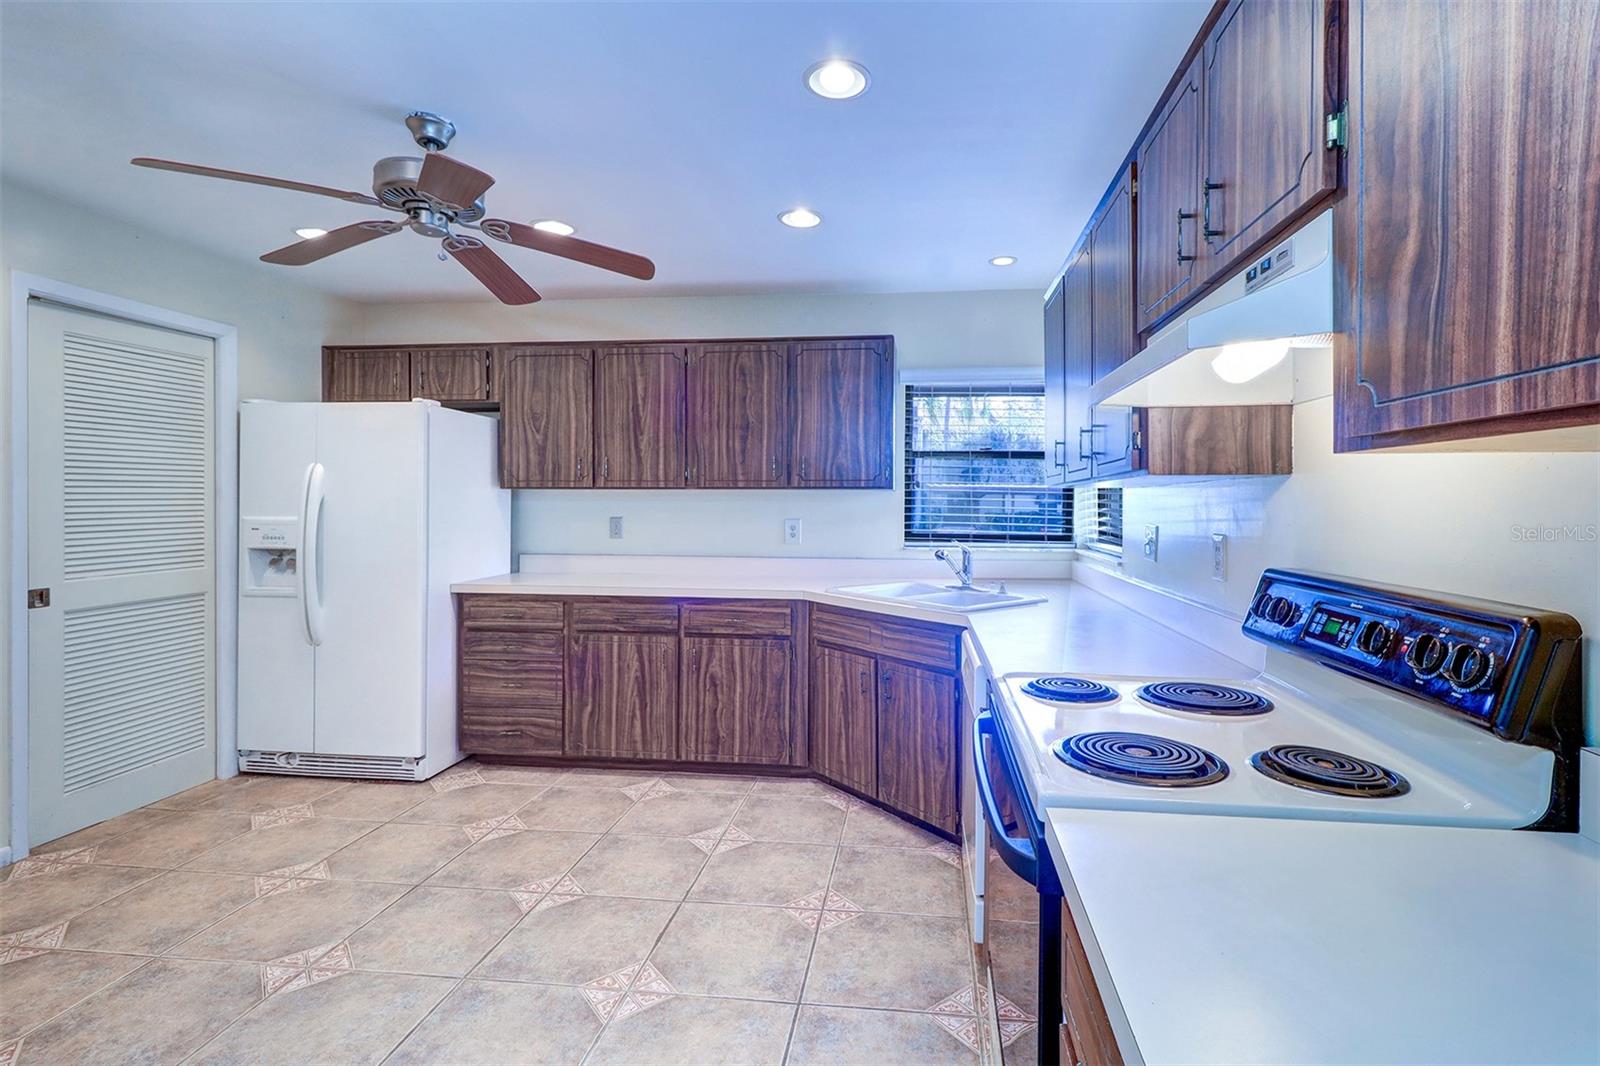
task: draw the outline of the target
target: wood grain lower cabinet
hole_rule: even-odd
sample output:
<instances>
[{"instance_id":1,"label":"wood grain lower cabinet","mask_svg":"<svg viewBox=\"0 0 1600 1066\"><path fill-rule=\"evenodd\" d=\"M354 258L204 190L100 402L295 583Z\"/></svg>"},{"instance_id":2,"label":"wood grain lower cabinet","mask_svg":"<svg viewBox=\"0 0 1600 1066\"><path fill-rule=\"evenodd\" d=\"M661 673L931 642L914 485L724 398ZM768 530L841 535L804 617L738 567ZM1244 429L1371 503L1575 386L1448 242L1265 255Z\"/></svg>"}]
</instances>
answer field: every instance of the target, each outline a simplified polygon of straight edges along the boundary
<instances>
[{"instance_id":1,"label":"wood grain lower cabinet","mask_svg":"<svg viewBox=\"0 0 1600 1066\"><path fill-rule=\"evenodd\" d=\"M957 682L955 677L891 660L880 660L877 671L879 700L877 714L878 798L884 803L953 833L957 827Z\"/></svg>"},{"instance_id":2,"label":"wood grain lower cabinet","mask_svg":"<svg viewBox=\"0 0 1600 1066\"><path fill-rule=\"evenodd\" d=\"M790 639L694 636L683 639L683 676L679 723L679 758L692 761L781 765L789 759L792 714L791 686L793 647Z\"/></svg>"},{"instance_id":3,"label":"wood grain lower cabinet","mask_svg":"<svg viewBox=\"0 0 1600 1066\"><path fill-rule=\"evenodd\" d=\"M566 710L565 751L568 755L664 759L676 758L679 681L679 641L675 633L575 633L570 639L568 666L569 689Z\"/></svg>"},{"instance_id":4,"label":"wood grain lower cabinet","mask_svg":"<svg viewBox=\"0 0 1600 1066\"><path fill-rule=\"evenodd\" d=\"M1061 986L1064 1023L1060 1034L1063 1066L1121 1066L1123 1061L1080 936L1067 904L1062 902Z\"/></svg>"},{"instance_id":5,"label":"wood grain lower cabinet","mask_svg":"<svg viewBox=\"0 0 1600 1066\"><path fill-rule=\"evenodd\" d=\"M505 348L499 358L500 438L501 485L509 488L552 488L587 487L593 483L593 354L588 348Z\"/></svg>"},{"instance_id":6,"label":"wood grain lower cabinet","mask_svg":"<svg viewBox=\"0 0 1600 1066\"><path fill-rule=\"evenodd\" d=\"M873 657L830 647L818 647L812 656L810 704L811 766L824 776L873 796L877 796L876 661Z\"/></svg>"},{"instance_id":7,"label":"wood grain lower cabinet","mask_svg":"<svg viewBox=\"0 0 1600 1066\"><path fill-rule=\"evenodd\" d=\"M458 599L459 626L457 631L459 740L463 750L476 753L510 755L555 755L563 752L565 651L560 604L518 597L466 596Z\"/></svg>"}]
</instances>

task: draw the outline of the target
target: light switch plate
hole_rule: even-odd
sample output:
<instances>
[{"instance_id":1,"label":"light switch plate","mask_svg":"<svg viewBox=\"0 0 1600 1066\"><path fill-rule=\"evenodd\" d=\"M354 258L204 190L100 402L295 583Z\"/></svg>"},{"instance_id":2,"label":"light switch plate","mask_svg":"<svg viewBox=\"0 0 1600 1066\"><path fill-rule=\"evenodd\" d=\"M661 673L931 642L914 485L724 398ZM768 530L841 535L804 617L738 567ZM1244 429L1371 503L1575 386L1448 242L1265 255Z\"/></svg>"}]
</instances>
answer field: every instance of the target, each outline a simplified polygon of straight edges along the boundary
<instances>
[{"instance_id":1,"label":"light switch plate","mask_svg":"<svg viewBox=\"0 0 1600 1066\"><path fill-rule=\"evenodd\" d=\"M609 519L609 537L612 539L622 539L623 535L623 520L622 516L611 516Z\"/></svg>"},{"instance_id":2,"label":"light switch plate","mask_svg":"<svg viewBox=\"0 0 1600 1066\"><path fill-rule=\"evenodd\" d=\"M1226 580L1227 558L1227 536L1222 533L1213 533L1211 537L1212 543L1212 579L1219 582Z\"/></svg>"},{"instance_id":3,"label":"light switch plate","mask_svg":"<svg viewBox=\"0 0 1600 1066\"><path fill-rule=\"evenodd\" d=\"M802 543L802 521L797 518L790 518L784 520L784 541L786 545L798 545Z\"/></svg>"},{"instance_id":4,"label":"light switch plate","mask_svg":"<svg viewBox=\"0 0 1600 1066\"><path fill-rule=\"evenodd\" d=\"M1157 560L1158 554L1158 537L1159 527L1155 525L1145 525L1142 544L1144 557L1153 562Z\"/></svg>"}]
</instances>

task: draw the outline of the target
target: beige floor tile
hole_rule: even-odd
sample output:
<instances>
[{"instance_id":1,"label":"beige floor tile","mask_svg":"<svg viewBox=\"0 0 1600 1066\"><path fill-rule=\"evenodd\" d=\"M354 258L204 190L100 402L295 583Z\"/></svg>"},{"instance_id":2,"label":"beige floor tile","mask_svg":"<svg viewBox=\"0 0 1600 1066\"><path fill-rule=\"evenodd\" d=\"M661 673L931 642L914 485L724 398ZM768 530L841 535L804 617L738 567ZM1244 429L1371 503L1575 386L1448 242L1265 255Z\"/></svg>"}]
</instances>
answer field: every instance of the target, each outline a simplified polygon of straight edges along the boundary
<instances>
[{"instance_id":1,"label":"beige floor tile","mask_svg":"<svg viewBox=\"0 0 1600 1066\"><path fill-rule=\"evenodd\" d=\"M176 1062L218 1033L258 1001L261 990L258 968L252 965L181 960L155 960L26 1037L18 1062L83 1066L97 1063Z\"/></svg>"},{"instance_id":2,"label":"beige floor tile","mask_svg":"<svg viewBox=\"0 0 1600 1066\"><path fill-rule=\"evenodd\" d=\"M436 794L429 783L405 782L357 782L314 800L312 807L316 816L377 821L390 820Z\"/></svg>"},{"instance_id":3,"label":"beige floor tile","mask_svg":"<svg viewBox=\"0 0 1600 1066\"><path fill-rule=\"evenodd\" d=\"M972 991L972 974L965 922L957 918L867 912L819 931L803 997L807 1003L927 1010L961 990Z\"/></svg>"},{"instance_id":4,"label":"beige floor tile","mask_svg":"<svg viewBox=\"0 0 1600 1066\"><path fill-rule=\"evenodd\" d=\"M71 917L160 874L159 870L139 868L90 865L75 865L29 876L15 876L0 885L0 935L56 923Z\"/></svg>"},{"instance_id":5,"label":"beige floor tile","mask_svg":"<svg viewBox=\"0 0 1600 1066\"><path fill-rule=\"evenodd\" d=\"M159 955L256 898L255 879L246 876L171 871L138 886L72 919L62 945L68 948Z\"/></svg>"},{"instance_id":6,"label":"beige floor tile","mask_svg":"<svg viewBox=\"0 0 1600 1066\"><path fill-rule=\"evenodd\" d=\"M833 845L839 842L845 819L845 810L813 795L758 792L748 796L731 823L753 839L760 840L824 844Z\"/></svg>"},{"instance_id":7,"label":"beige floor tile","mask_svg":"<svg viewBox=\"0 0 1600 1066\"><path fill-rule=\"evenodd\" d=\"M48 1020L82 999L148 961L134 956L83 953L67 951L48 951L0 965L0 1042L4 1042Z\"/></svg>"},{"instance_id":8,"label":"beige floor tile","mask_svg":"<svg viewBox=\"0 0 1600 1066\"><path fill-rule=\"evenodd\" d=\"M563 785L575 787L628 787L657 780L659 776L656 771L632 770L611 770L576 768L565 772L560 782Z\"/></svg>"},{"instance_id":9,"label":"beige floor tile","mask_svg":"<svg viewBox=\"0 0 1600 1066\"><path fill-rule=\"evenodd\" d=\"M769 842L755 842L713 854L690 892L691 900L782 906L826 889L836 850L831 846Z\"/></svg>"},{"instance_id":10,"label":"beige floor tile","mask_svg":"<svg viewBox=\"0 0 1600 1066\"><path fill-rule=\"evenodd\" d=\"M252 830L202 854L184 864L183 869L250 874L262 874L292 866L319 861L376 828L379 823L325 818L305 818Z\"/></svg>"},{"instance_id":11,"label":"beige floor tile","mask_svg":"<svg viewBox=\"0 0 1600 1066\"><path fill-rule=\"evenodd\" d=\"M523 911L510 894L472 889L417 887L348 938L355 968L411 973L462 976L476 965L522 917Z\"/></svg>"},{"instance_id":12,"label":"beige floor tile","mask_svg":"<svg viewBox=\"0 0 1600 1066\"><path fill-rule=\"evenodd\" d=\"M688 839L676 837L628 837L609 835L599 840L571 870L571 878L587 893L681 900L689 890L707 860L707 854Z\"/></svg>"},{"instance_id":13,"label":"beige floor tile","mask_svg":"<svg viewBox=\"0 0 1600 1066\"><path fill-rule=\"evenodd\" d=\"M798 1012L787 1060L788 1066L922 1066L935 1063L951 1066L978 1066L979 1055L931 1015L924 1013L805 1005Z\"/></svg>"},{"instance_id":14,"label":"beige floor tile","mask_svg":"<svg viewBox=\"0 0 1600 1066\"><path fill-rule=\"evenodd\" d=\"M742 794L749 793L758 779L754 777L734 774L696 773L668 773L662 775L662 780L679 790Z\"/></svg>"},{"instance_id":15,"label":"beige floor tile","mask_svg":"<svg viewBox=\"0 0 1600 1066\"><path fill-rule=\"evenodd\" d=\"M251 816L246 814L223 813L159 812L161 820L101 845L96 851L96 862L107 864L175 868L251 830Z\"/></svg>"},{"instance_id":16,"label":"beige floor tile","mask_svg":"<svg viewBox=\"0 0 1600 1066\"><path fill-rule=\"evenodd\" d=\"M599 838L595 835L546 831L509 832L479 841L433 875L427 883L433 885L511 890L535 881L548 880L567 872Z\"/></svg>"},{"instance_id":17,"label":"beige floor tile","mask_svg":"<svg viewBox=\"0 0 1600 1066\"><path fill-rule=\"evenodd\" d=\"M135 810L103 821L45 843L31 846L30 853L36 856L68 849L103 843L135 829L144 828L166 817L165 813L145 808Z\"/></svg>"},{"instance_id":18,"label":"beige floor tile","mask_svg":"<svg viewBox=\"0 0 1600 1066\"><path fill-rule=\"evenodd\" d=\"M641 800L618 820L612 831L618 834L685 837L721 829L728 825L743 798L735 794L677 791Z\"/></svg>"},{"instance_id":19,"label":"beige floor tile","mask_svg":"<svg viewBox=\"0 0 1600 1066\"><path fill-rule=\"evenodd\" d=\"M752 790L754 794L773 794L796 795L814 797L831 797L843 802L850 801L846 793L816 778L808 776L763 776L757 780Z\"/></svg>"},{"instance_id":20,"label":"beige floor tile","mask_svg":"<svg viewBox=\"0 0 1600 1066\"><path fill-rule=\"evenodd\" d=\"M570 771L560 767L531 767L504 765L484 764L479 768L484 781L492 783L505 783L544 786L552 785L562 781Z\"/></svg>"},{"instance_id":21,"label":"beige floor tile","mask_svg":"<svg viewBox=\"0 0 1600 1066\"><path fill-rule=\"evenodd\" d=\"M861 806L850 810L842 838L842 844L900 847L927 847L941 842L939 838L898 817L871 806Z\"/></svg>"},{"instance_id":22,"label":"beige floor tile","mask_svg":"<svg viewBox=\"0 0 1600 1066\"><path fill-rule=\"evenodd\" d=\"M440 1063L489 1063L513 1066L579 1063L602 1025L578 988L560 986L467 981L450 993L385 1062L385 1066L429 1066Z\"/></svg>"},{"instance_id":23,"label":"beige floor tile","mask_svg":"<svg viewBox=\"0 0 1600 1066\"><path fill-rule=\"evenodd\" d=\"M962 916L965 912L963 875L961 869L946 862L933 850L846 846L839 849L829 887L863 909L939 915Z\"/></svg>"},{"instance_id":24,"label":"beige floor tile","mask_svg":"<svg viewBox=\"0 0 1600 1066\"><path fill-rule=\"evenodd\" d=\"M607 832L635 802L627 793L615 788L555 786L548 789L519 810L516 816L527 828L598 833Z\"/></svg>"},{"instance_id":25,"label":"beige floor tile","mask_svg":"<svg viewBox=\"0 0 1600 1066\"><path fill-rule=\"evenodd\" d=\"M227 779L215 779L151 803L146 809L180 810L193 809L220 796L243 790L258 778L248 775L238 775Z\"/></svg>"},{"instance_id":26,"label":"beige floor tile","mask_svg":"<svg viewBox=\"0 0 1600 1066\"><path fill-rule=\"evenodd\" d=\"M255 813L308 803L343 787L347 782L341 779L311 778L265 775L240 775L225 781L211 783L214 788L203 785L152 805L164 808Z\"/></svg>"},{"instance_id":27,"label":"beige floor tile","mask_svg":"<svg viewBox=\"0 0 1600 1066\"><path fill-rule=\"evenodd\" d=\"M681 996L671 996L627 1017L610 1021L585 1061L585 1066L650 1063L654 1066L715 1066L719 1064L781 1064L794 1008L788 1004Z\"/></svg>"},{"instance_id":28,"label":"beige floor tile","mask_svg":"<svg viewBox=\"0 0 1600 1066\"><path fill-rule=\"evenodd\" d=\"M1036 1066L1038 1059L1038 1042L1040 1035L1037 1025L1029 1025L1011 1038L1002 1048L1002 1066ZM1059 1034L1052 1034L1052 1039L1059 1040Z\"/></svg>"},{"instance_id":29,"label":"beige floor tile","mask_svg":"<svg viewBox=\"0 0 1600 1066\"><path fill-rule=\"evenodd\" d=\"M815 929L784 909L716 904L685 903L674 916L649 959L661 975L680 993L797 1002L801 994Z\"/></svg>"},{"instance_id":30,"label":"beige floor tile","mask_svg":"<svg viewBox=\"0 0 1600 1066\"><path fill-rule=\"evenodd\" d=\"M196 1063L254 1065L316 1063L380 1063L451 989L453 981L447 978L352 972L271 996L199 1052Z\"/></svg>"},{"instance_id":31,"label":"beige floor tile","mask_svg":"<svg viewBox=\"0 0 1600 1066\"><path fill-rule=\"evenodd\" d=\"M678 905L670 902L597 896L580 896L555 905L542 904L523 919L473 972L474 977L579 985L593 981L646 959Z\"/></svg>"},{"instance_id":32,"label":"beige floor tile","mask_svg":"<svg viewBox=\"0 0 1600 1066\"><path fill-rule=\"evenodd\" d=\"M413 884L420 883L470 846L471 838L461 827L430 824L390 823L382 825L331 855L327 861L330 874L335 879L379 881Z\"/></svg>"},{"instance_id":33,"label":"beige floor tile","mask_svg":"<svg viewBox=\"0 0 1600 1066\"><path fill-rule=\"evenodd\" d=\"M398 817L396 821L464 825L501 818L512 813L537 796L541 790L540 786L500 783L486 784L455 788L441 792L413 807Z\"/></svg>"},{"instance_id":34,"label":"beige floor tile","mask_svg":"<svg viewBox=\"0 0 1600 1066\"><path fill-rule=\"evenodd\" d=\"M260 897L211 927L167 952L177 957L268 961L344 939L405 892L404 886L339 881L317 881L301 887Z\"/></svg>"}]
</instances>

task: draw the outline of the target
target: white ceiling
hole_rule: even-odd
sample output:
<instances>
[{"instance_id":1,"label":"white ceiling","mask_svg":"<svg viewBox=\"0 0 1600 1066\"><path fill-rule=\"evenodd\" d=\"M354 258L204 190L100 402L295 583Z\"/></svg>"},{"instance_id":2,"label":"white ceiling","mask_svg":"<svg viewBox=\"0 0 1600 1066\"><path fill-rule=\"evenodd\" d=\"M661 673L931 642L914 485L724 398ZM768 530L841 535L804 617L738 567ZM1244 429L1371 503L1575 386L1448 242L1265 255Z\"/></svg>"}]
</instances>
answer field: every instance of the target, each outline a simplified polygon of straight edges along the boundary
<instances>
[{"instance_id":1,"label":"white ceiling","mask_svg":"<svg viewBox=\"0 0 1600 1066\"><path fill-rule=\"evenodd\" d=\"M522 220L553 216L578 226L578 235L653 257L658 277L648 284L508 246L502 253L546 297L747 292L880 292L1042 287L1060 263L1202 19L1210 0L1102 3L616 4L319 4L7 3L0 5L0 171L7 177L245 261L292 240L296 226L339 227L383 212L302 194L132 168L129 157L149 155L366 191L377 157L418 153L400 121L409 109L435 110L459 126L451 154L499 178L486 197L490 215ZM406 298L491 299L456 263L436 261L437 244L408 232L296 269L299 279L331 294L376 301ZM871 70L871 89L855 101L823 101L802 86L804 68L833 53L854 58ZM809 232L781 227L775 214L798 203L821 212L825 224ZM986 264L1001 253L1019 257L1011 269Z\"/></svg>"}]
</instances>

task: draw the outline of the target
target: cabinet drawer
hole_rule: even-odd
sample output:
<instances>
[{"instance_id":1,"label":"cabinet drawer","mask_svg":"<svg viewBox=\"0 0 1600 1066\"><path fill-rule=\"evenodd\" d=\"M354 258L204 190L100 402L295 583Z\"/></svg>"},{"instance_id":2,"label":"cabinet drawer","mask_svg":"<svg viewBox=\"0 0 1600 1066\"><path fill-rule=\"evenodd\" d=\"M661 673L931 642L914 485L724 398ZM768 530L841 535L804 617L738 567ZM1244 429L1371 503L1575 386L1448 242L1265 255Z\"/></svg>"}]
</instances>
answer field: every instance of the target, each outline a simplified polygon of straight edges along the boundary
<instances>
[{"instance_id":1,"label":"cabinet drawer","mask_svg":"<svg viewBox=\"0 0 1600 1066\"><path fill-rule=\"evenodd\" d=\"M816 640L840 645L851 650L871 652L876 648L876 632L871 617L818 606L813 609L811 620L811 633Z\"/></svg>"},{"instance_id":2,"label":"cabinet drawer","mask_svg":"<svg viewBox=\"0 0 1600 1066\"><path fill-rule=\"evenodd\" d=\"M533 660L542 658L552 660L559 664L563 651L563 635L558 631L529 631L469 629L461 634L459 653L465 659L488 659Z\"/></svg>"},{"instance_id":3,"label":"cabinet drawer","mask_svg":"<svg viewBox=\"0 0 1600 1066\"><path fill-rule=\"evenodd\" d=\"M470 753L518 755L525 754L560 754L562 750L562 721L559 709L552 713L530 708L524 714L518 709L507 709L490 713L463 710L460 721L460 744L463 750Z\"/></svg>"},{"instance_id":4,"label":"cabinet drawer","mask_svg":"<svg viewBox=\"0 0 1600 1066\"><path fill-rule=\"evenodd\" d=\"M461 599L462 622L466 629L498 628L503 629L560 630L563 624L563 611L561 602L513 595L463 595Z\"/></svg>"},{"instance_id":5,"label":"cabinet drawer","mask_svg":"<svg viewBox=\"0 0 1600 1066\"><path fill-rule=\"evenodd\" d=\"M570 616L573 629L579 631L639 631L676 633L678 628L678 605L669 601L640 600L636 601L588 601L571 603Z\"/></svg>"},{"instance_id":6,"label":"cabinet drawer","mask_svg":"<svg viewBox=\"0 0 1600 1066\"><path fill-rule=\"evenodd\" d=\"M814 639L857 651L888 656L945 671L956 670L959 660L959 628L931 623L904 622L836 608L818 607L812 612L811 629Z\"/></svg>"},{"instance_id":7,"label":"cabinet drawer","mask_svg":"<svg viewBox=\"0 0 1600 1066\"><path fill-rule=\"evenodd\" d=\"M488 707L524 707L550 711L559 717L563 703L563 666L561 658L535 660L493 659L462 660L460 675L462 712Z\"/></svg>"},{"instance_id":8,"label":"cabinet drawer","mask_svg":"<svg viewBox=\"0 0 1600 1066\"><path fill-rule=\"evenodd\" d=\"M789 636L792 630L792 611L788 603L751 601L743 603L689 603L682 608L684 634L705 635L760 636Z\"/></svg>"}]
</instances>

